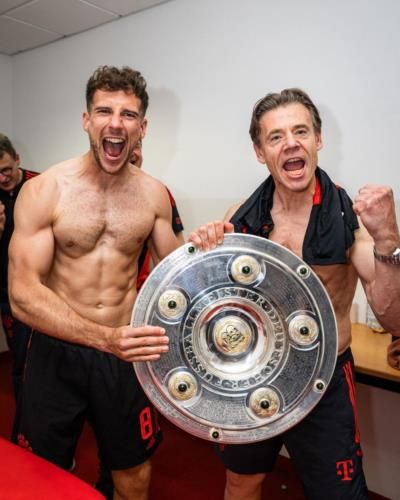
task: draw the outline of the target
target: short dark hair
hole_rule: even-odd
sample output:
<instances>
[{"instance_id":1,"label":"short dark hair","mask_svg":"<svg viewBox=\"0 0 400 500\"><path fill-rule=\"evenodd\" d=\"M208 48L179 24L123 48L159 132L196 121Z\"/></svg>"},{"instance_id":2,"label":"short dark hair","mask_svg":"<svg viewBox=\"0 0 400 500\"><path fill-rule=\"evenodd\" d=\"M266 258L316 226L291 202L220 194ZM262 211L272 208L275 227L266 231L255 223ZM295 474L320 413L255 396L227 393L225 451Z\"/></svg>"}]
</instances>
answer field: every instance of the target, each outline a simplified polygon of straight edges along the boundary
<instances>
[{"instance_id":1,"label":"short dark hair","mask_svg":"<svg viewBox=\"0 0 400 500\"><path fill-rule=\"evenodd\" d=\"M253 109L249 133L254 144L259 145L260 123L261 117L267 112L282 106L294 103L299 103L306 107L310 112L315 133L321 133L322 121L318 110L306 92L298 88L283 89L280 93L270 93L258 100Z\"/></svg>"},{"instance_id":2,"label":"short dark hair","mask_svg":"<svg viewBox=\"0 0 400 500\"><path fill-rule=\"evenodd\" d=\"M3 154L8 154L15 160L17 160L17 153L9 138L5 135L1 133L0 134L0 158L1 158L5 155Z\"/></svg>"},{"instance_id":3,"label":"short dark hair","mask_svg":"<svg viewBox=\"0 0 400 500\"><path fill-rule=\"evenodd\" d=\"M122 90L126 92L131 92L141 100L141 112L145 115L148 106L149 98L146 89L147 84L144 78L139 71L134 70L127 66L120 68L113 66L99 66L89 79L86 88L86 101L87 109L90 110L96 90L115 91Z\"/></svg>"}]
</instances>

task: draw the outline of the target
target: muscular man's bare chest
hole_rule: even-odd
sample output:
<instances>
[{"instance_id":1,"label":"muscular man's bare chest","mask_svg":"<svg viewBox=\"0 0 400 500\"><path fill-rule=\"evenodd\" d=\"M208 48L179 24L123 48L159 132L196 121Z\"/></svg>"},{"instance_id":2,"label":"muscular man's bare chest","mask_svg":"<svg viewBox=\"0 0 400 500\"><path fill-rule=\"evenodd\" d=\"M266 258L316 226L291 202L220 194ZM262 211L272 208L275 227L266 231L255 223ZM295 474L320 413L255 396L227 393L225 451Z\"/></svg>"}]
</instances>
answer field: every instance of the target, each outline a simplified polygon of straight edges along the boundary
<instances>
[{"instance_id":1,"label":"muscular man's bare chest","mask_svg":"<svg viewBox=\"0 0 400 500\"><path fill-rule=\"evenodd\" d=\"M133 193L129 196L126 192L111 194L73 190L61 198L53 230L57 243L66 253L77 256L88 253L102 247L107 247L123 253L133 253L148 237L152 228L154 220L154 214L146 199Z\"/></svg>"}]
</instances>

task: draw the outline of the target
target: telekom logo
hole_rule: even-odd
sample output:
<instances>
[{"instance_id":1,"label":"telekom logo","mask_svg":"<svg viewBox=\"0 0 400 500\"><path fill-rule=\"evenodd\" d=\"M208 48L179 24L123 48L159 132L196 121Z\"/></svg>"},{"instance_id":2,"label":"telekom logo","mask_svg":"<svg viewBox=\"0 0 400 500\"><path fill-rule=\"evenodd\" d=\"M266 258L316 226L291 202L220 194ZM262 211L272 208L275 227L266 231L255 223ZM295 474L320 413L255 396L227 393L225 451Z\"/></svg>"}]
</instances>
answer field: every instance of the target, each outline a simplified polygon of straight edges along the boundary
<instances>
[{"instance_id":1,"label":"telekom logo","mask_svg":"<svg viewBox=\"0 0 400 500\"><path fill-rule=\"evenodd\" d=\"M336 464L337 471L337 475L340 477L342 481L348 481L352 480L352 476L354 472L353 461L349 459L350 460L338 461Z\"/></svg>"}]
</instances>

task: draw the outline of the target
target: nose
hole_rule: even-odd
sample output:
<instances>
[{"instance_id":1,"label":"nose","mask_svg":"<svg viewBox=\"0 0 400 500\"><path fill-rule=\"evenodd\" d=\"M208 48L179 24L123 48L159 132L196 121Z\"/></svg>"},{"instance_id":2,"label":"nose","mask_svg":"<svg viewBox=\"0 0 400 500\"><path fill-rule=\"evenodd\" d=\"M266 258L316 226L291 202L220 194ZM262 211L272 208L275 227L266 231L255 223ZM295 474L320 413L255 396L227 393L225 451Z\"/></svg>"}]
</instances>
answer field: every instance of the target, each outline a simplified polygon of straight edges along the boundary
<instances>
[{"instance_id":1,"label":"nose","mask_svg":"<svg viewBox=\"0 0 400 500\"><path fill-rule=\"evenodd\" d=\"M286 137L285 147L289 149L297 147L298 145L295 135L293 133L289 132Z\"/></svg>"},{"instance_id":2,"label":"nose","mask_svg":"<svg viewBox=\"0 0 400 500\"><path fill-rule=\"evenodd\" d=\"M115 113L111 115L110 120L110 127L115 128L121 128L122 124L122 118L119 113Z\"/></svg>"}]
</instances>

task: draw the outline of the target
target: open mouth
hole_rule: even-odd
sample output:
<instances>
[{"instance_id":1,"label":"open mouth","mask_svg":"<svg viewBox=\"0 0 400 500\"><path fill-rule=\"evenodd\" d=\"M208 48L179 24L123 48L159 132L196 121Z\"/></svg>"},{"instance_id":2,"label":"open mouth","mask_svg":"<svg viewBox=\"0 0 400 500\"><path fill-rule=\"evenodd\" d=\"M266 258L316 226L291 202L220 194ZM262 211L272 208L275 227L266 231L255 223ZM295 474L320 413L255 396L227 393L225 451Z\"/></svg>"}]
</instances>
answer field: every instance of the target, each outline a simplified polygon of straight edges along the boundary
<instances>
[{"instance_id":1,"label":"open mouth","mask_svg":"<svg viewBox=\"0 0 400 500\"><path fill-rule=\"evenodd\" d=\"M118 138L108 137L103 139L102 146L103 144L103 149L107 158L111 160L116 160L120 158L124 150L126 142L123 138Z\"/></svg>"},{"instance_id":2,"label":"open mouth","mask_svg":"<svg viewBox=\"0 0 400 500\"><path fill-rule=\"evenodd\" d=\"M299 158L293 158L288 160L284 163L283 168L285 171L290 172L297 171L303 169L305 165L305 161L303 159Z\"/></svg>"}]
</instances>

